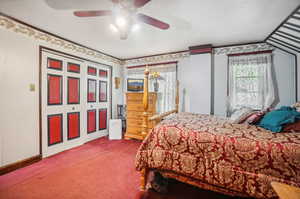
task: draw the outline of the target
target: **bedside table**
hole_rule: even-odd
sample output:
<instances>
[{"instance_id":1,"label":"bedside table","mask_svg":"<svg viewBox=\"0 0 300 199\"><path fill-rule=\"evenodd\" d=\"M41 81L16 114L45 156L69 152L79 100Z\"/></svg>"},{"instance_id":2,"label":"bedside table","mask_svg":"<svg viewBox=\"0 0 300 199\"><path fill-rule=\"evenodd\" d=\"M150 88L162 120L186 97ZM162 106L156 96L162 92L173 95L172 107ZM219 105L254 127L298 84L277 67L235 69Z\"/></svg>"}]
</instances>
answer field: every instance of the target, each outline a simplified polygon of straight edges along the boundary
<instances>
[{"instance_id":1,"label":"bedside table","mask_svg":"<svg viewBox=\"0 0 300 199\"><path fill-rule=\"evenodd\" d=\"M281 199L300 199L300 188L298 187L296 187L282 183L276 182L271 182L271 185L277 194L280 198Z\"/></svg>"}]
</instances>

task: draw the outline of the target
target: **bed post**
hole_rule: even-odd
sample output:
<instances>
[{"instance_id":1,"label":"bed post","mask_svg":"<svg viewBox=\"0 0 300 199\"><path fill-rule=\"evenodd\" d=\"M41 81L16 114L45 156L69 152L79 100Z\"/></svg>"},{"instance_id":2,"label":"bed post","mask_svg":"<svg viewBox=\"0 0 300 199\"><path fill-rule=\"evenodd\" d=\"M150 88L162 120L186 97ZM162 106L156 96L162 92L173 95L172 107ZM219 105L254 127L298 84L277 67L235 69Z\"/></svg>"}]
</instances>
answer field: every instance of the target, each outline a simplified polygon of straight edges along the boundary
<instances>
[{"instance_id":1,"label":"bed post","mask_svg":"<svg viewBox=\"0 0 300 199\"><path fill-rule=\"evenodd\" d=\"M179 80L177 80L176 84L177 82L176 87L176 92L175 105L176 113L180 112L179 111Z\"/></svg>"},{"instance_id":2,"label":"bed post","mask_svg":"<svg viewBox=\"0 0 300 199\"><path fill-rule=\"evenodd\" d=\"M145 191L146 189L147 179L149 171L147 168L143 168L140 172L141 173L140 182L140 189L141 191Z\"/></svg>"},{"instance_id":3,"label":"bed post","mask_svg":"<svg viewBox=\"0 0 300 199\"><path fill-rule=\"evenodd\" d=\"M147 65L144 74L144 84L143 101L143 106L144 110L143 115L142 132L141 133L143 137L144 138L145 138L148 132L148 85L149 73L149 69Z\"/></svg>"}]
</instances>

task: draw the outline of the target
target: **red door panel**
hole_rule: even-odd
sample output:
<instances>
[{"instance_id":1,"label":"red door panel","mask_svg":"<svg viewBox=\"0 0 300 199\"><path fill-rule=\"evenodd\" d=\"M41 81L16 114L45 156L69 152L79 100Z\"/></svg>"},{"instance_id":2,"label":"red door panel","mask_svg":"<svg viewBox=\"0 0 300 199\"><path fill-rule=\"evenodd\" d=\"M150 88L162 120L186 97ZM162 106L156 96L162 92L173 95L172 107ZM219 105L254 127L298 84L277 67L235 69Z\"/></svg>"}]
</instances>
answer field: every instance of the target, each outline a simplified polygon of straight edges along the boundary
<instances>
[{"instance_id":1,"label":"red door panel","mask_svg":"<svg viewBox=\"0 0 300 199\"><path fill-rule=\"evenodd\" d=\"M79 104L80 102L80 79L78 78L72 77L68 77L68 104Z\"/></svg>"},{"instance_id":2,"label":"red door panel","mask_svg":"<svg viewBox=\"0 0 300 199\"><path fill-rule=\"evenodd\" d=\"M79 64L69 63L68 62L68 67L67 68L68 72L80 73L80 65Z\"/></svg>"},{"instance_id":3,"label":"red door panel","mask_svg":"<svg viewBox=\"0 0 300 199\"><path fill-rule=\"evenodd\" d=\"M62 103L62 76L58 75L48 74L48 105L61 105Z\"/></svg>"},{"instance_id":4,"label":"red door panel","mask_svg":"<svg viewBox=\"0 0 300 199\"><path fill-rule=\"evenodd\" d=\"M101 81L100 79L99 84L99 101L102 102L107 102L107 82L105 81Z\"/></svg>"},{"instance_id":5,"label":"red door panel","mask_svg":"<svg viewBox=\"0 0 300 199\"><path fill-rule=\"evenodd\" d=\"M63 115L61 114L57 114L53 115L48 115L48 146L49 146L63 142L63 135L62 128L63 130L62 123L62 119Z\"/></svg>"},{"instance_id":6,"label":"red door panel","mask_svg":"<svg viewBox=\"0 0 300 199\"><path fill-rule=\"evenodd\" d=\"M101 70L100 68L99 72L99 76L102 77L106 78L107 76L107 71L105 70Z\"/></svg>"},{"instance_id":7,"label":"red door panel","mask_svg":"<svg viewBox=\"0 0 300 199\"><path fill-rule=\"evenodd\" d=\"M91 133L96 132L96 109L92 110L88 110L87 113L87 133Z\"/></svg>"},{"instance_id":8,"label":"red door panel","mask_svg":"<svg viewBox=\"0 0 300 199\"><path fill-rule=\"evenodd\" d=\"M91 75L96 76L97 74L97 69L93 67L89 66L88 69L88 75Z\"/></svg>"},{"instance_id":9,"label":"red door panel","mask_svg":"<svg viewBox=\"0 0 300 199\"><path fill-rule=\"evenodd\" d=\"M71 113L68 113L68 140L74 139L80 137L80 112L75 112Z\"/></svg>"},{"instance_id":10,"label":"red door panel","mask_svg":"<svg viewBox=\"0 0 300 199\"><path fill-rule=\"evenodd\" d=\"M88 97L87 95L88 100L86 101L91 102L96 102L96 93L97 81L93 79L88 79L88 89L87 87L88 93Z\"/></svg>"},{"instance_id":11,"label":"red door panel","mask_svg":"<svg viewBox=\"0 0 300 199\"><path fill-rule=\"evenodd\" d=\"M47 68L58 70L62 70L63 64L61 60L50 58L48 58L47 61Z\"/></svg>"},{"instance_id":12,"label":"red door panel","mask_svg":"<svg viewBox=\"0 0 300 199\"><path fill-rule=\"evenodd\" d=\"M99 109L99 130L103 130L107 128L107 109Z\"/></svg>"}]
</instances>

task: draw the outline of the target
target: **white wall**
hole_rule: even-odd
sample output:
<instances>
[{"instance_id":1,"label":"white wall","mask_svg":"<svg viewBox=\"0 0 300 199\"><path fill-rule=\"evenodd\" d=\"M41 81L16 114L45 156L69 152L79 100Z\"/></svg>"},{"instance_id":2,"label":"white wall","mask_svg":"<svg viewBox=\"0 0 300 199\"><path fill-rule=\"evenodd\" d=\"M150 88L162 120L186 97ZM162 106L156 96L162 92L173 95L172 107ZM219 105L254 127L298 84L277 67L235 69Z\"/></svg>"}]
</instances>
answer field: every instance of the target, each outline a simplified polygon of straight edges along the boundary
<instances>
[{"instance_id":1,"label":"white wall","mask_svg":"<svg viewBox=\"0 0 300 199\"><path fill-rule=\"evenodd\" d=\"M274 72L275 76L274 79L278 89L277 90L278 95L276 105L278 107L284 105L290 105L294 103L296 97L295 78L296 74L295 71L294 56L278 49L273 50L273 56ZM223 54L213 54L212 57L212 88L213 92L212 97L213 110L215 115L226 116L226 107L227 85L227 68L228 62L226 54L222 53ZM192 105L192 99L190 91L189 93L189 88L192 86L198 87L198 78L205 78L210 76L209 72L201 71L200 67L191 68L191 60L193 60L192 56L178 59L178 77L180 81L180 111L193 112ZM149 62L140 62L137 64L132 64L129 66L146 64ZM298 81L298 93L300 93L300 81ZM300 79L300 70L298 70L298 79ZM300 62L300 55L298 55L298 65ZM198 93L199 97L203 96L199 91ZM126 82L126 70L124 80ZM201 60L199 60L199 64L201 64ZM160 62L168 61L164 60Z\"/></svg>"},{"instance_id":2,"label":"white wall","mask_svg":"<svg viewBox=\"0 0 300 199\"><path fill-rule=\"evenodd\" d=\"M202 54L192 55L188 58L181 60L178 64L178 77L180 84L181 101L180 106L181 111L198 113L205 114L211 114L211 70L212 72L211 63L211 54L205 53L207 54Z\"/></svg>"},{"instance_id":3,"label":"white wall","mask_svg":"<svg viewBox=\"0 0 300 199\"><path fill-rule=\"evenodd\" d=\"M223 55L214 55L214 73L213 77L214 81L214 113L215 115L226 116L226 110L227 82L227 68L228 66L227 55L221 54Z\"/></svg>"},{"instance_id":4,"label":"white wall","mask_svg":"<svg viewBox=\"0 0 300 199\"><path fill-rule=\"evenodd\" d=\"M31 37L0 28L0 91L1 89L0 106L1 113L0 120L0 166L10 164L39 154L39 68L39 45L41 45L54 49L113 66L113 116L116 116L116 104L124 102L122 96L123 91L122 87L116 91L114 84L114 77L118 77L122 76L122 70L119 65L110 63L99 58L91 58L90 56L80 53L75 53L56 46L46 42L38 41ZM34 84L36 88L34 92L29 91L29 84Z\"/></svg>"},{"instance_id":5,"label":"white wall","mask_svg":"<svg viewBox=\"0 0 300 199\"><path fill-rule=\"evenodd\" d=\"M273 60L275 72L275 82L277 83L278 89L277 107L284 106L289 106L295 103L296 101L296 72L294 56L280 50L275 50L274 53Z\"/></svg>"}]
</instances>

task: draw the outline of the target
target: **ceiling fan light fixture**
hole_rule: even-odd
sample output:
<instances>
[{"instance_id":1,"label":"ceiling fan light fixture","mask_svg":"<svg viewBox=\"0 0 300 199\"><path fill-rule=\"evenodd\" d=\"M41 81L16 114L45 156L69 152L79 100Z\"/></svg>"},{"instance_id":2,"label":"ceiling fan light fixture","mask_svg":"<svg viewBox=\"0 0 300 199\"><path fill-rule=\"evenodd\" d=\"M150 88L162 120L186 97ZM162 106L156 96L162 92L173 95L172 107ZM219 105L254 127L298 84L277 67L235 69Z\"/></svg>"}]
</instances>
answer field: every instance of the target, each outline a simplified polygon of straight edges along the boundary
<instances>
[{"instance_id":1,"label":"ceiling fan light fixture","mask_svg":"<svg viewBox=\"0 0 300 199\"><path fill-rule=\"evenodd\" d=\"M117 27L113 24L110 24L110 28L113 32L117 33L115 32L119 32L118 31Z\"/></svg>"},{"instance_id":2,"label":"ceiling fan light fixture","mask_svg":"<svg viewBox=\"0 0 300 199\"><path fill-rule=\"evenodd\" d=\"M132 32L137 32L140 28L140 23L144 23L156 28L163 30L169 29L170 25L164 22L150 16L141 13L137 13L138 9L144 6L152 0L109 0L113 2L113 6L111 10L96 10L78 11L74 11L74 15L78 17L90 17L107 16L111 16L111 24L109 24L111 31L119 34L121 39L124 40L128 38L128 35Z\"/></svg>"},{"instance_id":3,"label":"ceiling fan light fixture","mask_svg":"<svg viewBox=\"0 0 300 199\"><path fill-rule=\"evenodd\" d=\"M121 27L125 27L127 24L127 22L125 18L123 17L119 17L121 16L115 18L117 19L114 21L116 21L116 25L121 28Z\"/></svg>"},{"instance_id":4,"label":"ceiling fan light fixture","mask_svg":"<svg viewBox=\"0 0 300 199\"><path fill-rule=\"evenodd\" d=\"M131 32L136 32L140 29L140 25L139 24L135 24L133 25L131 30L133 31Z\"/></svg>"}]
</instances>

